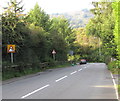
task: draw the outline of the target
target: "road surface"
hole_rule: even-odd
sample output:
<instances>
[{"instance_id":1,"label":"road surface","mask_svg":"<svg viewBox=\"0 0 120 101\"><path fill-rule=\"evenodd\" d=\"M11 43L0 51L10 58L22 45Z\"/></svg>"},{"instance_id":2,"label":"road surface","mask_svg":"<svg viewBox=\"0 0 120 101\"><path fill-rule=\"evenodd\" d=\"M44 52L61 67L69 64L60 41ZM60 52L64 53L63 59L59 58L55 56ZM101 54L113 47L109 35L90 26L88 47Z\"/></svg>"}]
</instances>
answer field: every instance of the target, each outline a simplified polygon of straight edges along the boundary
<instances>
[{"instance_id":1,"label":"road surface","mask_svg":"<svg viewBox=\"0 0 120 101\"><path fill-rule=\"evenodd\" d=\"M32 77L16 81L8 84L4 84L2 87L3 99L117 99L115 88L113 82L113 78L112 78L110 73L107 69L106 65L103 63L87 63L89 64L82 65L78 65L65 68L60 68L52 70L48 70L44 72L39 75Z\"/></svg>"}]
</instances>

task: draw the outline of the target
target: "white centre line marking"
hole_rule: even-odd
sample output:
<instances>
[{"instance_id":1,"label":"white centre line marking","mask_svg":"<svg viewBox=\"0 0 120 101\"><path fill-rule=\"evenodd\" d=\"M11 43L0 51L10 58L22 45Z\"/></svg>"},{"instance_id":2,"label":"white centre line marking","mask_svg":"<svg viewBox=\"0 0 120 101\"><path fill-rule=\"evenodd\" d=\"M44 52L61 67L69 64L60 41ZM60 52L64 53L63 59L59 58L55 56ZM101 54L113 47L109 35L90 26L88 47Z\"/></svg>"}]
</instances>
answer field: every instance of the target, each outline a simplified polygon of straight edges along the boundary
<instances>
[{"instance_id":1,"label":"white centre line marking","mask_svg":"<svg viewBox=\"0 0 120 101\"><path fill-rule=\"evenodd\" d=\"M71 75L77 72L78 71L73 71L75 72L70 73Z\"/></svg>"},{"instance_id":2,"label":"white centre line marking","mask_svg":"<svg viewBox=\"0 0 120 101\"><path fill-rule=\"evenodd\" d=\"M48 85L50 84L46 85L40 88L35 90L32 92L25 95L21 97L22 99L27 97L43 89L51 85Z\"/></svg>"},{"instance_id":3,"label":"white centre line marking","mask_svg":"<svg viewBox=\"0 0 120 101\"><path fill-rule=\"evenodd\" d=\"M65 77L61 77L61 78L56 80L56 82L57 82L69 76L63 76Z\"/></svg>"},{"instance_id":4,"label":"white centre line marking","mask_svg":"<svg viewBox=\"0 0 120 101\"><path fill-rule=\"evenodd\" d=\"M82 71L82 69L77 70L80 71Z\"/></svg>"}]
</instances>

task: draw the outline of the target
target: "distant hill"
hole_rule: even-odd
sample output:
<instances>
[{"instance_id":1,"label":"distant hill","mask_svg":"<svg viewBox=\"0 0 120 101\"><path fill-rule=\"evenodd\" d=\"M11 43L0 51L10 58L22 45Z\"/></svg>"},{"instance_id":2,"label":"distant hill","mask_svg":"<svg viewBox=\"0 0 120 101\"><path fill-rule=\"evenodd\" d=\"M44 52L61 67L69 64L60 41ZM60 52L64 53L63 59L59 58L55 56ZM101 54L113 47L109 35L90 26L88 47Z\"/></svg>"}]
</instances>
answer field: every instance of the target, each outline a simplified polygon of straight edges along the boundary
<instances>
[{"instance_id":1,"label":"distant hill","mask_svg":"<svg viewBox=\"0 0 120 101\"><path fill-rule=\"evenodd\" d=\"M73 28L86 27L84 26L88 23L89 19L93 17L93 16L89 10L88 9L84 9L80 11L71 12L61 13L55 13L50 15L51 19L53 17L63 16L68 19L69 22L72 27Z\"/></svg>"}]
</instances>

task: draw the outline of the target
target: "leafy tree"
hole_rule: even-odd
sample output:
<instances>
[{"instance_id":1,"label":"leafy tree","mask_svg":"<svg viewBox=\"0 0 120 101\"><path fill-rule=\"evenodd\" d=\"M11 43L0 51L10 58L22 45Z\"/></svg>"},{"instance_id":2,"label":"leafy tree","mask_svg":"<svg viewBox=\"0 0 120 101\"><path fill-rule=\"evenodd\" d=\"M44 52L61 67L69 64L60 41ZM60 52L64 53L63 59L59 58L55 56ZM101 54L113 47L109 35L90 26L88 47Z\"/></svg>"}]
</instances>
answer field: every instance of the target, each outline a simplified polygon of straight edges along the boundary
<instances>
[{"instance_id":1,"label":"leafy tree","mask_svg":"<svg viewBox=\"0 0 120 101\"><path fill-rule=\"evenodd\" d=\"M16 52L16 59L17 57L20 52L21 47L24 45L25 39L27 35L28 30L26 26L25 25L23 18L22 12L23 10L23 6L20 6L21 2L18 2L15 0L14 1L12 0L8 3L8 6L4 13L3 12L2 19L2 35L3 39L2 37L3 49L3 60L6 59L6 60L10 60L9 57L10 57L6 52L6 45L9 44L15 44L17 49Z\"/></svg>"},{"instance_id":2,"label":"leafy tree","mask_svg":"<svg viewBox=\"0 0 120 101\"><path fill-rule=\"evenodd\" d=\"M33 23L35 26L39 26L43 28L45 31L49 31L50 24L49 19L49 15L44 12L44 10L42 10L39 6L37 2L36 5L35 4L34 9L31 9L30 12L29 12L27 17L26 18L29 23Z\"/></svg>"},{"instance_id":3,"label":"leafy tree","mask_svg":"<svg viewBox=\"0 0 120 101\"><path fill-rule=\"evenodd\" d=\"M57 59L60 60L67 60L67 55L69 40L69 36L72 32L72 30L70 26L69 28L69 24L67 20L63 18L57 17L59 18L54 18L51 20L51 24L52 22L50 29L51 27L50 33L51 33L49 37L51 41L52 45L52 48L56 50L57 51L57 55L56 53L57 56Z\"/></svg>"},{"instance_id":4,"label":"leafy tree","mask_svg":"<svg viewBox=\"0 0 120 101\"><path fill-rule=\"evenodd\" d=\"M91 11L94 15L94 19L93 17L87 25L86 30L87 28L87 33L90 34L94 35L98 37L102 40L102 55L106 56L105 57L107 56L116 57L116 52L115 50L116 46L114 40L114 36L113 31L115 24L113 13L112 4L111 2L93 2L93 4L94 8L92 9L91 10Z\"/></svg>"},{"instance_id":5,"label":"leafy tree","mask_svg":"<svg viewBox=\"0 0 120 101\"><path fill-rule=\"evenodd\" d=\"M13 1L11 0L9 4L8 2L9 6L8 5L7 9L2 15L2 20L3 34L3 40L4 38L3 42L3 44L5 40L5 43L14 43L18 41L17 38L18 40L18 36L20 41L21 39L22 41L21 34L17 33L16 32L18 26L19 28L19 24L22 24L22 19L19 18L22 17L21 14L23 7L19 7L19 6L21 2L17 2L16 0Z\"/></svg>"},{"instance_id":6,"label":"leafy tree","mask_svg":"<svg viewBox=\"0 0 120 101\"><path fill-rule=\"evenodd\" d=\"M29 48L31 48L38 58L38 59L40 62L44 62L46 57L47 57L49 49L50 45L49 47L49 43L47 39L46 38L45 33L48 33L44 31L46 30L43 30L43 28L38 26L36 26L32 24L30 25L29 26L30 31L29 35L30 39L29 40Z\"/></svg>"},{"instance_id":7,"label":"leafy tree","mask_svg":"<svg viewBox=\"0 0 120 101\"><path fill-rule=\"evenodd\" d=\"M52 29L58 33L65 41L69 43L69 36L71 35L72 31L72 29L69 24L67 19L60 17L56 18L53 18L52 21L51 29Z\"/></svg>"},{"instance_id":8,"label":"leafy tree","mask_svg":"<svg viewBox=\"0 0 120 101\"><path fill-rule=\"evenodd\" d=\"M117 49L116 50L118 54L118 58L120 61L120 36L119 38L120 34L119 36L120 29L118 28L119 24L120 12L119 14L120 7L119 9L120 2L116 2L118 1L114 2L113 1L112 5L114 13L115 19L115 27L114 32L115 38L114 38L117 45Z\"/></svg>"},{"instance_id":9,"label":"leafy tree","mask_svg":"<svg viewBox=\"0 0 120 101\"><path fill-rule=\"evenodd\" d=\"M76 40L74 42L74 46L75 48L74 49L75 55L80 55L80 58L85 58L89 61L98 61L99 59L98 60L99 56L99 49L98 51L99 45L99 38L95 37L96 36L86 34L85 28L77 28L76 30L75 28Z\"/></svg>"}]
</instances>

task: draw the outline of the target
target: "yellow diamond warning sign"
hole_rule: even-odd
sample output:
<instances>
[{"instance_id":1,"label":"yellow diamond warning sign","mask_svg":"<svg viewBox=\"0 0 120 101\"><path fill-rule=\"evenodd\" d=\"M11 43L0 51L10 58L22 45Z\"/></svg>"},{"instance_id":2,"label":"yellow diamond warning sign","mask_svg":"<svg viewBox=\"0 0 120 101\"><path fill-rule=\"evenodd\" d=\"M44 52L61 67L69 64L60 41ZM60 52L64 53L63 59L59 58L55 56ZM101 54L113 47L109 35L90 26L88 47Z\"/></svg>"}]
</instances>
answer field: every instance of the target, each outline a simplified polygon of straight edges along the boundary
<instances>
[{"instance_id":1,"label":"yellow diamond warning sign","mask_svg":"<svg viewBox=\"0 0 120 101\"><path fill-rule=\"evenodd\" d=\"M7 53L15 53L15 45L9 44L11 45L7 45Z\"/></svg>"}]
</instances>

